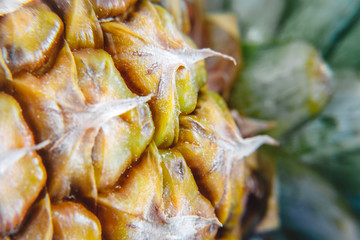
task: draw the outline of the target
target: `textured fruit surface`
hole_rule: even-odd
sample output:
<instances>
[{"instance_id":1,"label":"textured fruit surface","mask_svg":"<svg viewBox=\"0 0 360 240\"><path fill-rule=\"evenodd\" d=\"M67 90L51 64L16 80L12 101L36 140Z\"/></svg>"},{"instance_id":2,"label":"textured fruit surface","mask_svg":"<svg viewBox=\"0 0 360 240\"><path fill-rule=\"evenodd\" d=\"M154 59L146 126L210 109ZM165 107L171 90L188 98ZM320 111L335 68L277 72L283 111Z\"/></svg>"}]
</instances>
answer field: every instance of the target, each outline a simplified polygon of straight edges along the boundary
<instances>
[{"instance_id":1,"label":"textured fruit surface","mask_svg":"<svg viewBox=\"0 0 360 240\"><path fill-rule=\"evenodd\" d=\"M51 4L60 14L64 20L65 28L65 39L69 45L71 49L90 48L103 48L103 36L100 25L90 2L86 0L71 0L67 1L57 0L48 0Z\"/></svg>"},{"instance_id":2,"label":"textured fruit surface","mask_svg":"<svg viewBox=\"0 0 360 240\"><path fill-rule=\"evenodd\" d=\"M192 115L180 117L180 131L179 142L174 147L181 152L199 184L200 190L212 203L216 210L217 216L222 224L227 218L230 210L231 202L231 178L233 174L237 174L234 167L242 158L249 155L259 147L262 143L272 143L273 140L265 136L243 139L240 134L223 99L215 93L211 92L201 92L196 110ZM212 187L216 184L216 188Z\"/></svg>"},{"instance_id":3,"label":"textured fruit surface","mask_svg":"<svg viewBox=\"0 0 360 240\"><path fill-rule=\"evenodd\" d=\"M33 72L43 66L50 57L51 54L57 54L54 49L61 37L64 26L59 16L52 12L49 7L44 4L40 4L32 7L31 6L22 8L14 12L4 16L0 21L0 45L2 50L2 54L9 69L14 73L25 71Z\"/></svg>"},{"instance_id":4,"label":"textured fruit surface","mask_svg":"<svg viewBox=\"0 0 360 240\"><path fill-rule=\"evenodd\" d=\"M101 228L100 223L96 216L80 204L72 202L67 202L65 201L58 204L53 204L51 207L54 232L53 239L95 239L101 239Z\"/></svg>"},{"instance_id":5,"label":"textured fruit surface","mask_svg":"<svg viewBox=\"0 0 360 240\"><path fill-rule=\"evenodd\" d=\"M194 6L200 7L200 2L176 1L120 0L36 0L19 3L16 8L0 9L0 191L4 193L0 197L0 239L190 239L241 238L241 218L247 193L245 184L246 168L244 158L254 152L263 144L277 144L274 140L265 135L243 138L225 102L219 94L208 90L208 72L213 75L211 82L226 82L221 91L229 93L231 83L240 67L236 63L241 57L235 17L224 19L232 19L231 27L222 24L222 17L211 18L214 25L208 29L209 39L226 32L230 49L222 46L220 39L210 40L199 47L212 47L228 55L206 48L199 49L191 37L194 32ZM210 67L206 69L205 60L210 57L215 57ZM222 79L227 73L231 77ZM206 29L198 29L200 34Z\"/></svg>"},{"instance_id":6,"label":"textured fruit surface","mask_svg":"<svg viewBox=\"0 0 360 240\"><path fill-rule=\"evenodd\" d=\"M114 67L111 59L107 53L102 50L86 50L72 53L66 44L60 52L52 69L45 75L39 78L29 74L25 74L15 78L11 84L22 104L29 110L28 115L40 140L52 139L54 143L46 153L45 161L49 168L49 193L52 198L60 199L69 195L73 187L86 197L96 198L96 186L103 187L114 184L121 174L142 151L150 141L153 133L153 127L149 107L141 106L122 118L116 117L123 112L120 99L136 96L128 90L119 73ZM115 149L112 142L116 142L119 147Z\"/></svg>"},{"instance_id":7,"label":"textured fruit surface","mask_svg":"<svg viewBox=\"0 0 360 240\"><path fill-rule=\"evenodd\" d=\"M98 18L103 18L116 16L120 14L125 12L129 7L135 4L137 0L91 0L92 5L96 14Z\"/></svg>"},{"instance_id":8,"label":"textured fruit surface","mask_svg":"<svg viewBox=\"0 0 360 240\"><path fill-rule=\"evenodd\" d=\"M154 138L156 144L162 148L171 146L177 141L179 122L178 118L180 113L189 113L193 111L196 105L197 93L204 84L206 80L206 75L202 69L204 67L200 61L205 58L219 54L208 49L196 50L187 42L185 37L177 29L172 19L168 13L161 8L144 1L138 7L133 13L131 13L127 22L123 23L115 21L102 23L102 25L105 36L106 47L105 48L113 57L116 66L129 82L130 88L140 95L153 93L155 96L150 103L153 115L156 130Z\"/></svg>"},{"instance_id":9,"label":"textured fruit surface","mask_svg":"<svg viewBox=\"0 0 360 240\"><path fill-rule=\"evenodd\" d=\"M20 107L14 98L4 93L0 93L0 189L2 193L0 197L0 235L7 235L16 232L19 228L28 210L45 184L46 178L46 172L40 157L35 150L33 137L31 132L23 118Z\"/></svg>"},{"instance_id":10,"label":"textured fruit surface","mask_svg":"<svg viewBox=\"0 0 360 240\"><path fill-rule=\"evenodd\" d=\"M51 216L50 201L48 194L41 194L40 198L33 205L31 209L30 208L31 216L27 220L20 231L16 235L12 236L12 239L41 239L48 240L53 239L53 228Z\"/></svg>"},{"instance_id":11,"label":"textured fruit surface","mask_svg":"<svg viewBox=\"0 0 360 240\"><path fill-rule=\"evenodd\" d=\"M209 202L198 191L189 169L187 168L183 159L179 153L175 151L162 151L162 154L159 153L154 143L152 143L142 156L139 163L132 167L126 175L120 179L119 184L115 189L103 192L99 196L99 217L104 227L104 235L109 239L119 239L122 235L126 239L189 239L202 237L206 238L215 235L217 226L220 224L215 217L214 210Z\"/></svg>"}]
</instances>

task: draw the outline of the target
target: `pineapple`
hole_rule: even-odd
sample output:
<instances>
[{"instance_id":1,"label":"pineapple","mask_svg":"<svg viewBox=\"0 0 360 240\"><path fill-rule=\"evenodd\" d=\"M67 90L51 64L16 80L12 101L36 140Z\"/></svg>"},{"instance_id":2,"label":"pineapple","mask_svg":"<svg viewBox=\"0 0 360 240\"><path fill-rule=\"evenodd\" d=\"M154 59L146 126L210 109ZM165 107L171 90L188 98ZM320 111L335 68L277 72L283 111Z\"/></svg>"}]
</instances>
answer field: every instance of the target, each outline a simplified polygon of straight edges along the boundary
<instances>
[{"instance_id":1,"label":"pineapple","mask_svg":"<svg viewBox=\"0 0 360 240\"><path fill-rule=\"evenodd\" d=\"M15 9L0 12L4 15L0 19L0 187L5 194L0 198L0 238L5 239L194 239L239 238L241 234L240 219L243 210L245 165L243 159L264 143L277 144L271 137L261 136L243 139L224 100L218 95L207 88L207 74L204 59L215 56L236 63L233 58L209 49L198 49L187 34L190 20L185 21L183 26L162 7L147 0L136 1L88 0L33 0Z\"/></svg>"}]
</instances>

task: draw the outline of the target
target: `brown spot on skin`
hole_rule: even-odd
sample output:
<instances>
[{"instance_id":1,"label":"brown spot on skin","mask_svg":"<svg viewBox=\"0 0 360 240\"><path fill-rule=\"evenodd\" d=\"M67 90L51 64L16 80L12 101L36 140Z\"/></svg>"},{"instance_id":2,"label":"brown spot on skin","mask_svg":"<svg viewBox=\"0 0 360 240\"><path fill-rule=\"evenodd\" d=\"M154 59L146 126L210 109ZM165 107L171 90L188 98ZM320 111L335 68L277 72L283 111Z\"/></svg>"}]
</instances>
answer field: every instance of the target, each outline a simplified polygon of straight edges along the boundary
<instances>
[{"instance_id":1,"label":"brown spot on skin","mask_svg":"<svg viewBox=\"0 0 360 240\"><path fill-rule=\"evenodd\" d=\"M149 75L153 74L158 67L158 65L159 64L155 63L154 64L153 63L149 69L147 69L147 74Z\"/></svg>"},{"instance_id":2,"label":"brown spot on skin","mask_svg":"<svg viewBox=\"0 0 360 240\"><path fill-rule=\"evenodd\" d=\"M150 56L151 56L151 54L139 51L135 51L134 53L133 51L133 56L145 57Z\"/></svg>"},{"instance_id":3,"label":"brown spot on skin","mask_svg":"<svg viewBox=\"0 0 360 240\"><path fill-rule=\"evenodd\" d=\"M185 176L185 173L184 166L182 161L177 161L176 165L175 166L175 171L179 176L182 180Z\"/></svg>"}]
</instances>

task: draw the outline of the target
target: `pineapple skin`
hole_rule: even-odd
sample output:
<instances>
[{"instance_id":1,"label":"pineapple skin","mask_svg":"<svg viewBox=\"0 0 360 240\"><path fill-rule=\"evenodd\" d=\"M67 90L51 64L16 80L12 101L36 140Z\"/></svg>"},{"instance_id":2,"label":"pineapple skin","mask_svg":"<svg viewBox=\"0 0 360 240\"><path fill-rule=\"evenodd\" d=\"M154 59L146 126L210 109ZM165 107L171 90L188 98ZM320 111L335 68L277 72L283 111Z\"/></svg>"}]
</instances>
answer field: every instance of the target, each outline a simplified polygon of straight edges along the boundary
<instances>
[{"instance_id":1,"label":"pineapple skin","mask_svg":"<svg viewBox=\"0 0 360 240\"><path fill-rule=\"evenodd\" d=\"M206 89L207 74L204 59L213 56L234 59L208 49L196 49L195 44L178 27L179 23L161 6L146 0L139 1L131 0L116 1L108 0L35 0L24 4L15 10L4 14L0 21L0 146L0 172L0 188L8 194L0 199L0 238L5 239L213 239L226 236L241 238L240 220L243 209L245 170L244 158L262 144L272 142L267 138L258 138L255 145L248 145L242 138L222 97ZM190 26L185 25L182 30L188 32ZM225 140L230 140L230 149ZM199 131L200 125L206 133Z\"/></svg>"}]
</instances>

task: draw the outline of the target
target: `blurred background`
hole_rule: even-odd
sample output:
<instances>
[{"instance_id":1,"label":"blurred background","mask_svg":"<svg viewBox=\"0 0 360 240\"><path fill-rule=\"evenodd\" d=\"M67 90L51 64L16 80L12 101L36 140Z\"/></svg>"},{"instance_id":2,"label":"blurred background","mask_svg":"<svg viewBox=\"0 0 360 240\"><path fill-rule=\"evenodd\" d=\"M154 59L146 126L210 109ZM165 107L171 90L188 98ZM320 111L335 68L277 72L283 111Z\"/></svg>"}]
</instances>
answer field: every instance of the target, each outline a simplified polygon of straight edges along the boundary
<instances>
[{"instance_id":1,"label":"blurred background","mask_svg":"<svg viewBox=\"0 0 360 240\"><path fill-rule=\"evenodd\" d=\"M359 75L360 61L360 0L226 0L180 1L161 1L172 12L179 27L190 34L199 47L208 47L233 56L238 62L237 66L220 59L207 59L207 66L209 73L209 87L223 95L228 103L244 137L262 133L268 134L280 142L280 147L263 147L255 154L246 160L248 167L246 184L248 193L242 226L243 239L279 239L342 240L359 239L360 195L360 83ZM188 8L180 8L180 4L187 4Z\"/></svg>"}]
</instances>

